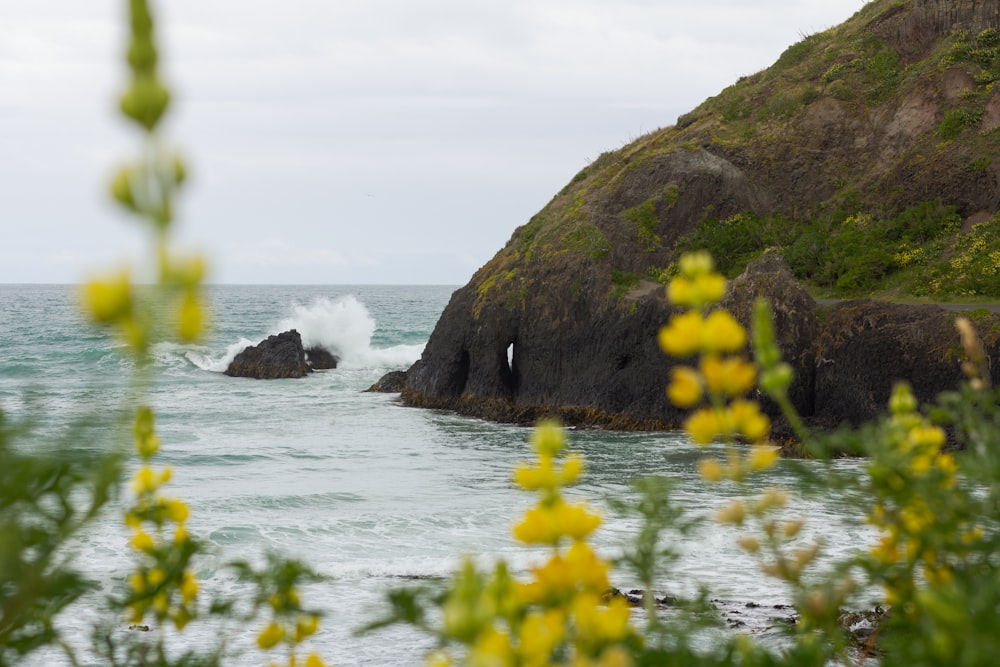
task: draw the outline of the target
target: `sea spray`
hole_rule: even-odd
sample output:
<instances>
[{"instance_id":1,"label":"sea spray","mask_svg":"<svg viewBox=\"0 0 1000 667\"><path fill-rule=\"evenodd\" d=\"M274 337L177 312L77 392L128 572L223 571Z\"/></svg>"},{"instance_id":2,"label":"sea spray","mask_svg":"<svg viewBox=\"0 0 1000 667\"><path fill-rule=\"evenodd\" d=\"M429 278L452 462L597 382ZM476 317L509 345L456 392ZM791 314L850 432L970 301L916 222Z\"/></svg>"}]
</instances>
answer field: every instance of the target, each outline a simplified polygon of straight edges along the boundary
<instances>
[{"instance_id":1,"label":"sea spray","mask_svg":"<svg viewBox=\"0 0 1000 667\"><path fill-rule=\"evenodd\" d=\"M327 349L338 358L340 367L351 368L376 368L406 366L413 363L422 353L423 345L401 345L380 349L372 348L372 339L376 331L376 323L365 305L352 295L333 300L322 298L314 299L310 305L293 304L291 316L281 321L275 333L292 329L299 330L305 348L317 346Z\"/></svg>"},{"instance_id":2,"label":"sea spray","mask_svg":"<svg viewBox=\"0 0 1000 667\"><path fill-rule=\"evenodd\" d=\"M338 358L338 366L343 369L383 369L407 367L420 357L425 344L401 344L380 348L372 347L372 341L378 326L365 305L351 294L334 300L323 297L315 298L308 306L293 302L290 307L291 314L281 320L269 330L268 334L275 334L295 328L300 333L304 348L317 346L327 349ZM229 344L222 354L201 346L186 346L182 356L200 369L223 373L236 356L246 348L259 342L242 337L236 342Z\"/></svg>"}]
</instances>

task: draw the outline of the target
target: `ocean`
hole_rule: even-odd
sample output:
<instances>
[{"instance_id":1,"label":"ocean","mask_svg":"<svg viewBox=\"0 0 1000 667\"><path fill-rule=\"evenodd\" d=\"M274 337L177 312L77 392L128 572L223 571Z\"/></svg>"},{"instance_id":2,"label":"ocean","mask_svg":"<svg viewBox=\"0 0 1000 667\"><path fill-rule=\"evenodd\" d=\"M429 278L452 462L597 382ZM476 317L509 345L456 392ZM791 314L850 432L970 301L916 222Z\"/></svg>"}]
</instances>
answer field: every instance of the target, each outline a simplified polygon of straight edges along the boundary
<instances>
[{"instance_id":1,"label":"ocean","mask_svg":"<svg viewBox=\"0 0 1000 667\"><path fill-rule=\"evenodd\" d=\"M330 665L419 666L431 642L413 630L399 627L358 637L355 630L384 614L386 590L449 575L467 555L485 565L504 558L517 573L544 559L544 551L519 546L509 528L533 499L511 483L512 466L531 457L528 427L490 423L449 413L403 407L395 395L364 392L387 371L404 369L417 359L454 288L441 286L209 286L212 331L202 345L159 344L154 350L157 379L150 398L162 444L157 463L173 467L173 477L163 493L186 500L192 509L188 528L211 546L196 568L203 591L238 594L246 585L222 564L235 558L261 562L267 552L276 550L303 559L328 579L303 589L303 601L325 611L320 631L309 643ZM35 416L35 438L58 438L78 418L115 414L124 401L131 365L117 341L82 320L73 286L0 285L0 408L15 419ZM606 516L593 542L602 555L614 558L637 532L636 520L619 517L606 507L608 497L632 497L631 483L644 475L664 475L677 482L676 500L695 514L708 515L737 497L776 485L799 489L798 472L786 462L744 486L703 484L696 468L705 455L724 456L721 447L698 448L679 432L623 433L577 429L570 433L571 447L585 454L589 466L584 482L570 491L572 497L587 499ZM689 593L705 583L717 598L765 605L790 603L789 592L761 575L754 560L736 547L737 529L713 525L678 546L683 558L657 586L665 594ZM75 646L84 647L84 664L101 664L86 657L87 631L97 599L123 586L131 564L120 507L112 507L75 546L75 564L99 585L98 590L59 618L59 627ZM298 379L261 381L227 377L221 372L241 348L293 327L307 343L322 344L341 357L340 367ZM872 543L874 536L842 498L795 498L792 514L807 520L800 541L824 540L827 560ZM185 647L210 646L217 630L194 623L179 641ZM116 437L107 426L90 426L77 445L84 448L104 447ZM250 646L259 627L231 627L233 650ZM25 664L66 665L57 653L39 653ZM611 583L625 590L638 583L620 572ZM230 664L267 664L267 658L257 653ZM861 462L836 462L849 470Z\"/></svg>"}]
</instances>

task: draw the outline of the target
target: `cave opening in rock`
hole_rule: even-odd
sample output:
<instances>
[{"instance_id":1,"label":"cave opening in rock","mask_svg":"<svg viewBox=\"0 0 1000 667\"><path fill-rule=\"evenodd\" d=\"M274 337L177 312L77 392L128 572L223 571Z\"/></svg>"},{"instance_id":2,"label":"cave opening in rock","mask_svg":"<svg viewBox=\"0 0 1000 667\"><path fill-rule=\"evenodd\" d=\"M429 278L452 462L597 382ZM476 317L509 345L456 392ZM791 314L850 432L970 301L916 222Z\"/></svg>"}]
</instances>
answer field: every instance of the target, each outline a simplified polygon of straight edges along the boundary
<instances>
[{"instance_id":1,"label":"cave opening in rock","mask_svg":"<svg viewBox=\"0 0 1000 667\"><path fill-rule=\"evenodd\" d=\"M500 365L500 379L502 392L512 398L516 394L517 388L517 365L516 342L512 340L508 343Z\"/></svg>"}]
</instances>

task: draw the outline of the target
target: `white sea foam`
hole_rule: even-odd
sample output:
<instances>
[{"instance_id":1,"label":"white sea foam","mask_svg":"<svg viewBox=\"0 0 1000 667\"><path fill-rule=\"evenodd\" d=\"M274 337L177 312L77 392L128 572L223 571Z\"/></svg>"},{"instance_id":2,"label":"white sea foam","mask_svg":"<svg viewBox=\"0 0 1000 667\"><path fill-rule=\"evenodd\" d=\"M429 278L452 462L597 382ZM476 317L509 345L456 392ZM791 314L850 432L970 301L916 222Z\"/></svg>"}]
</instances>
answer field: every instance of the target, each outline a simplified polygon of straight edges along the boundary
<instances>
[{"instance_id":1,"label":"white sea foam","mask_svg":"<svg viewBox=\"0 0 1000 667\"><path fill-rule=\"evenodd\" d=\"M186 351L184 355L190 362L201 369L216 372L224 372L236 356L245 349L255 343L245 338L241 338L238 342L229 345L226 350L222 355L213 355L207 351L191 350Z\"/></svg>"},{"instance_id":2,"label":"white sea foam","mask_svg":"<svg viewBox=\"0 0 1000 667\"><path fill-rule=\"evenodd\" d=\"M363 303L351 295L335 300L320 297L307 306L295 302L291 307L291 315L274 326L270 333L275 334L295 328L300 333L304 348L317 346L327 349L338 359L338 367L346 369L396 368L409 366L419 358L424 348L424 344L403 344L382 348L372 347L372 340L376 330L376 323ZM183 355L188 361L201 369L216 372L224 372L236 356L246 348L257 343L244 337L228 346L223 354L215 354L204 348L187 348Z\"/></svg>"},{"instance_id":3,"label":"white sea foam","mask_svg":"<svg viewBox=\"0 0 1000 667\"><path fill-rule=\"evenodd\" d=\"M423 350L424 345L398 345L386 348L372 348L372 339L376 330L376 323L365 306L352 295L333 300L325 298L316 299L309 305L293 304L291 316L280 322L274 333L295 329L301 334L304 347L320 346L328 350L338 358L338 365L345 368L380 368L410 365L419 358Z\"/></svg>"}]
</instances>

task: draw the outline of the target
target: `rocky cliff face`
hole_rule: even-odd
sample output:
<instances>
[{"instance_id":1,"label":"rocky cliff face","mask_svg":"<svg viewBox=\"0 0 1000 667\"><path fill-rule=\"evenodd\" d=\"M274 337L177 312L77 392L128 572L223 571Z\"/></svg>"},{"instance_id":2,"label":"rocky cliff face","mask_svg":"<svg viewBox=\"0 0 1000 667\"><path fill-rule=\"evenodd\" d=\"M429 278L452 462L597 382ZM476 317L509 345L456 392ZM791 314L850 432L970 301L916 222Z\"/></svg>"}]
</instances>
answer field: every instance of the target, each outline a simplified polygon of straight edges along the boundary
<instances>
[{"instance_id":1,"label":"rocky cliff face","mask_svg":"<svg viewBox=\"0 0 1000 667\"><path fill-rule=\"evenodd\" d=\"M790 230L812 217L842 210L874 215L890 216L933 198L956 211L967 231L978 221L996 228L1000 206L1000 130L1000 87L990 77L1000 78L1000 2L877 1L869 4L846 23L789 48L772 68L741 80L669 126L603 156L580 173L451 298L420 359L408 373L402 395L407 404L452 409L496 420L530 420L554 412L569 421L625 428L672 428L683 418L663 397L671 362L657 349L656 332L673 314L662 287L681 244L710 219L726 221L743 215L783 216ZM774 303L783 349L799 373L792 395L801 411L821 422L860 421L880 411L894 379L909 379L923 398L958 381L957 339L948 314L938 309L861 302L821 310L796 281L778 253L767 253L734 282L726 304L745 320L753 297L764 295ZM727 246L749 257L761 252L753 239L730 238ZM996 318L979 321L998 359ZM933 252L954 253L958 237Z\"/></svg>"}]
</instances>

